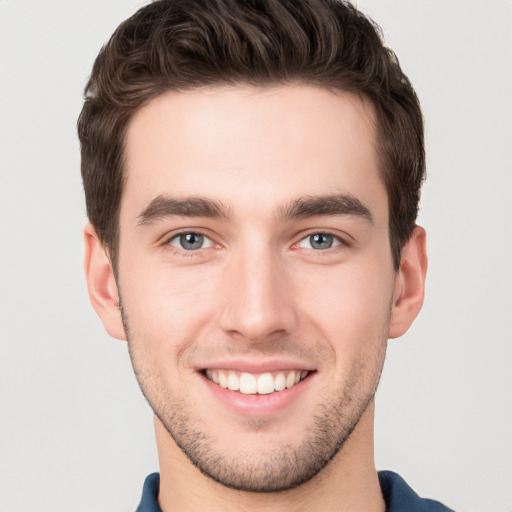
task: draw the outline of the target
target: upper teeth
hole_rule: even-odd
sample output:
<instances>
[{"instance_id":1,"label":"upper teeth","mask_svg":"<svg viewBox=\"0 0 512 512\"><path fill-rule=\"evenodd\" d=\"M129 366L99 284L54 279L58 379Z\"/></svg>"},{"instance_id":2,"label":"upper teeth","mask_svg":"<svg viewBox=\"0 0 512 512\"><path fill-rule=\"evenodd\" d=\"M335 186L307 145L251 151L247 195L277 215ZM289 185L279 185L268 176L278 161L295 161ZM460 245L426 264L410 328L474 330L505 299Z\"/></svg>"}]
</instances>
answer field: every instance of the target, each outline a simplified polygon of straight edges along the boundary
<instances>
[{"instance_id":1,"label":"upper teeth","mask_svg":"<svg viewBox=\"0 0 512 512\"><path fill-rule=\"evenodd\" d=\"M291 387L307 376L308 371L304 370L294 370L283 372L272 373L268 372L257 375L245 372L242 373L233 371L207 369L206 374L208 379L218 384L223 388L229 389L233 391L238 391L244 394L268 394Z\"/></svg>"}]
</instances>

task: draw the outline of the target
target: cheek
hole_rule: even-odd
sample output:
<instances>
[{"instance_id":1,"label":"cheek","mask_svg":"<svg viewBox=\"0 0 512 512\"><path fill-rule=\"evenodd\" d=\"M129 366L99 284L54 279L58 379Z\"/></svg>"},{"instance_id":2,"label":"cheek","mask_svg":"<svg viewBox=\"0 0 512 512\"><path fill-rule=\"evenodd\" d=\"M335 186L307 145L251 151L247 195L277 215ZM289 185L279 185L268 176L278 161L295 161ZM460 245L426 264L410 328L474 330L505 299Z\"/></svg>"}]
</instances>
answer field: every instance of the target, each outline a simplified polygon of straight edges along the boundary
<instances>
[{"instance_id":1,"label":"cheek","mask_svg":"<svg viewBox=\"0 0 512 512\"><path fill-rule=\"evenodd\" d=\"M218 290L217 279L209 273L208 277L200 266L179 269L161 266L152 269L145 265L132 261L130 265L131 272L125 272L119 287L131 338L139 343L141 339L152 347L153 351L159 357L173 355L173 357L197 337L198 330L204 327L207 318L215 308Z\"/></svg>"},{"instance_id":2,"label":"cheek","mask_svg":"<svg viewBox=\"0 0 512 512\"><path fill-rule=\"evenodd\" d=\"M316 274L302 279L295 284L297 301L301 308L301 316L307 318L307 322L330 343L339 365L354 360L358 353L367 353L386 343L393 288L393 279L391 271L387 276L381 271L373 271L371 266L341 266L337 268L326 268L323 275Z\"/></svg>"}]
</instances>

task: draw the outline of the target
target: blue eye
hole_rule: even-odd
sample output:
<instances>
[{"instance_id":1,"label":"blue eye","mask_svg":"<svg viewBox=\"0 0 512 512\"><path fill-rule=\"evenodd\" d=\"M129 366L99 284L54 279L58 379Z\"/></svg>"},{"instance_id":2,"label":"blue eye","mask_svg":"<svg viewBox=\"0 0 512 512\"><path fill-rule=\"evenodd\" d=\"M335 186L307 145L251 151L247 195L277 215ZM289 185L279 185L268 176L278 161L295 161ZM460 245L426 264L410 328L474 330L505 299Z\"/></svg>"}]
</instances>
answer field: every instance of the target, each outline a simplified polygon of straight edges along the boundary
<instances>
[{"instance_id":1,"label":"blue eye","mask_svg":"<svg viewBox=\"0 0 512 512\"><path fill-rule=\"evenodd\" d=\"M211 247L212 243L210 239L202 234L190 232L191 233L184 233L177 235L171 239L169 243L171 246L188 251L194 251L206 248Z\"/></svg>"},{"instance_id":2,"label":"blue eye","mask_svg":"<svg viewBox=\"0 0 512 512\"><path fill-rule=\"evenodd\" d=\"M298 246L304 248L318 250L324 250L341 245L341 240L333 235L326 233L315 233L304 238L299 242Z\"/></svg>"}]
</instances>

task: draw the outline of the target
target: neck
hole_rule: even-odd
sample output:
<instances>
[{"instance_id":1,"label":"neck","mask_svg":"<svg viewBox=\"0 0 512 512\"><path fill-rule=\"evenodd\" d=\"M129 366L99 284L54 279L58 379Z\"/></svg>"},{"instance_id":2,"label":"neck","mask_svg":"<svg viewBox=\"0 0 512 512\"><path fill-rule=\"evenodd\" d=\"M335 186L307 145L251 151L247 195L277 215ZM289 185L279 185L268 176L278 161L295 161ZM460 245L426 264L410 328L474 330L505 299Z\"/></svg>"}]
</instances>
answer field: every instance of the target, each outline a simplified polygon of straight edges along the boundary
<instances>
[{"instance_id":1,"label":"neck","mask_svg":"<svg viewBox=\"0 0 512 512\"><path fill-rule=\"evenodd\" d=\"M185 512L201 510L212 512L233 512L241 510L249 512L256 512L270 509L274 512L311 512L321 510L325 512L346 512L356 510L363 512L384 512L385 508L374 463L373 450L373 425L374 407L371 403L342 449L320 473L304 484L292 490L274 493L257 493L234 490L217 483L201 473L188 459L175 443L159 420L155 418L155 428L160 464L160 489L158 499L163 512L178 510Z\"/></svg>"}]
</instances>

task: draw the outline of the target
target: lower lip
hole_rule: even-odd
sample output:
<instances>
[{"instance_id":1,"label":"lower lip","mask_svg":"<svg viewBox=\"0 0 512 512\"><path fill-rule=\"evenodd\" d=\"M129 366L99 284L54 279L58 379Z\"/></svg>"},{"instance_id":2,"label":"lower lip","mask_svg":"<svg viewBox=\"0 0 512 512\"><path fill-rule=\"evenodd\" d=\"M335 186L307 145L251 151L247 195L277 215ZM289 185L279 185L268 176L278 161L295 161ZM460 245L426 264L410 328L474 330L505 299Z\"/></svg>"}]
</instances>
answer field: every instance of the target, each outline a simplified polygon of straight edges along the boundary
<instances>
[{"instance_id":1,"label":"lower lip","mask_svg":"<svg viewBox=\"0 0 512 512\"><path fill-rule=\"evenodd\" d=\"M313 372L304 379L290 388L268 394L245 394L227 389L221 387L200 374L201 379L216 399L235 412L243 415L266 416L275 414L291 406L306 391L314 377Z\"/></svg>"}]
</instances>

